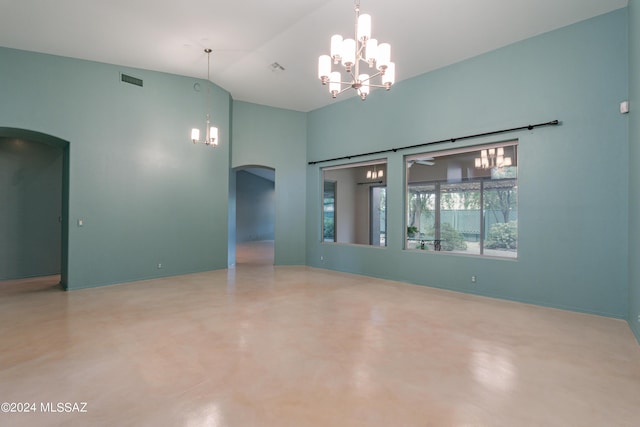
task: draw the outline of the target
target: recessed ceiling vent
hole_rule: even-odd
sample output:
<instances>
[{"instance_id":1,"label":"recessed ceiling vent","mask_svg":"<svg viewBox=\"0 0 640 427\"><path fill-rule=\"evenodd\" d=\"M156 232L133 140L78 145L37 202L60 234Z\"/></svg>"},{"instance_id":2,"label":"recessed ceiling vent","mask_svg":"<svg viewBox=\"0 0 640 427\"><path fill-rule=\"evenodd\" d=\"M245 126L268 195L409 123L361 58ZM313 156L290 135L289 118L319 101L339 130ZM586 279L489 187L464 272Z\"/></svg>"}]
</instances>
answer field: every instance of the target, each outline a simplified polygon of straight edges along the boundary
<instances>
[{"instance_id":1,"label":"recessed ceiling vent","mask_svg":"<svg viewBox=\"0 0 640 427\"><path fill-rule=\"evenodd\" d=\"M285 69L282 65L277 62L275 62L270 65L271 72L280 72L285 71Z\"/></svg>"},{"instance_id":2,"label":"recessed ceiling vent","mask_svg":"<svg viewBox=\"0 0 640 427\"><path fill-rule=\"evenodd\" d=\"M141 87L143 86L143 80L121 73L121 81L127 83Z\"/></svg>"}]
</instances>

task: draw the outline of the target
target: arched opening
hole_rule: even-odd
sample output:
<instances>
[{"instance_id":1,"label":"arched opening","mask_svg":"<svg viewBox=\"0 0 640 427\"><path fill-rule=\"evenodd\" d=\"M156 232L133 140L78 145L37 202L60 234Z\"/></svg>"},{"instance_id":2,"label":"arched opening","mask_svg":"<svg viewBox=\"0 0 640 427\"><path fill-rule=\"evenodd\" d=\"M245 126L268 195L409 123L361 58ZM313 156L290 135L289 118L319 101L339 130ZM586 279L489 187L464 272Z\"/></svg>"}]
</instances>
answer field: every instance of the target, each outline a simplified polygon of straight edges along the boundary
<instances>
[{"instance_id":1,"label":"arched opening","mask_svg":"<svg viewBox=\"0 0 640 427\"><path fill-rule=\"evenodd\" d=\"M63 288L67 289L68 260L69 143L54 136L23 129L0 127L0 222L5 228L0 246L0 280L15 282L19 287L21 281L37 282L42 286L61 284Z\"/></svg>"},{"instance_id":2,"label":"arched opening","mask_svg":"<svg viewBox=\"0 0 640 427\"><path fill-rule=\"evenodd\" d=\"M235 265L274 265L275 221L275 169L262 166L246 166L234 169L235 177L235 233L230 233L230 240L235 236Z\"/></svg>"}]
</instances>

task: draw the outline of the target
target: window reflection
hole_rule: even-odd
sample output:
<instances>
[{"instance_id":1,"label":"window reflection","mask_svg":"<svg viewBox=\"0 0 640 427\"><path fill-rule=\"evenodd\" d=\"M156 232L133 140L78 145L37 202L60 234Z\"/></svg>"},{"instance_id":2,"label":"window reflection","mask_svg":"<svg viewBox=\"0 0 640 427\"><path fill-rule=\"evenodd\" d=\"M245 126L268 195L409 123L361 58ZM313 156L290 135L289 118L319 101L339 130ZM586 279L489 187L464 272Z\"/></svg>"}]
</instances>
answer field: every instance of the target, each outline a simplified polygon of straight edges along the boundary
<instances>
[{"instance_id":1,"label":"window reflection","mask_svg":"<svg viewBox=\"0 0 640 427\"><path fill-rule=\"evenodd\" d=\"M331 242L382 246L386 246L386 201L387 197L386 178L386 161L382 160L370 162L323 168L322 173L323 190L322 237L323 242Z\"/></svg>"},{"instance_id":2,"label":"window reflection","mask_svg":"<svg viewBox=\"0 0 640 427\"><path fill-rule=\"evenodd\" d=\"M472 344L472 349L470 367L476 381L491 392L508 392L513 388L516 375L516 369L512 361L512 355L509 349L495 344L480 340L474 340Z\"/></svg>"}]
</instances>

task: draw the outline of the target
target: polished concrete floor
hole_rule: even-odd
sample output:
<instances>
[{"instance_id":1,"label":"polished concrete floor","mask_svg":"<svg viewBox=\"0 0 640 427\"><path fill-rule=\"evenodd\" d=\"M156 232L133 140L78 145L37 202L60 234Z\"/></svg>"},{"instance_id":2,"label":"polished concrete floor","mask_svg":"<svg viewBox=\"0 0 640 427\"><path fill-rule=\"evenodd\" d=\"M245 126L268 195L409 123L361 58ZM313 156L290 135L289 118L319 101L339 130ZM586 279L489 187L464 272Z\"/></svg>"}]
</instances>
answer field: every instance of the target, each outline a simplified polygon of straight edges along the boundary
<instances>
[{"instance_id":1,"label":"polished concrete floor","mask_svg":"<svg viewBox=\"0 0 640 427\"><path fill-rule=\"evenodd\" d=\"M236 265L274 265L274 240L262 240L264 241L236 242Z\"/></svg>"},{"instance_id":2,"label":"polished concrete floor","mask_svg":"<svg viewBox=\"0 0 640 427\"><path fill-rule=\"evenodd\" d=\"M640 426L640 347L624 321L533 306L305 267L278 267L247 263L232 269L69 292L60 292L53 277L0 283L0 402L15 402L15 411L30 404L31 413L0 413L0 426L339 426Z\"/></svg>"}]
</instances>

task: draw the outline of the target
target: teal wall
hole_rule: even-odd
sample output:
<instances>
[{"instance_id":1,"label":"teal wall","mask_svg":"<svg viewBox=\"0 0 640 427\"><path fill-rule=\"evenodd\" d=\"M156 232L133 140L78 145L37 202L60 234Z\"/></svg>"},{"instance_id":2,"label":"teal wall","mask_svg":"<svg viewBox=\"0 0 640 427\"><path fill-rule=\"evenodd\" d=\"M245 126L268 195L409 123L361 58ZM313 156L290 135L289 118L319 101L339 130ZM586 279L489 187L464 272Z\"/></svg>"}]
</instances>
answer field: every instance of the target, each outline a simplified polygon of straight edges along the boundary
<instances>
[{"instance_id":1,"label":"teal wall","mask_svg":"<svg viewBox=\"0 0 640 427\"><path fill-rule=\"evenodd\" d=\"M236 181L236 242L242 242L266 240L274 240L274 232L275 194L274 182L245 171L241 170L237 172Z\"/></svg>"},{"instance_id":2,"label":"teal wall","mask_svg":"<svg viewBox=\"0 0 640 427\"><path fill-rule=\"evenodd\" d=\"M403 156L418 150L388 154L387 248L320 243L320 166L307 166L307 260L310 265L455 290L623 318L627 318L628 278L627 237L628 205L628 146L627 116L619 114L618 103L627 98L628 64L627 8L547 33L397 84L390 92L376 91L365 102L351 98L308 114L308 161L314 161L559 119L563 125L457 143L455 147L519 138L519 257L518 261L403 251L404 183ZM473 286L469 280L473 274L479 279ZM448 144L431 150L453 147Z\"/></svg>"},{"instance_id":3,"label":"teal wall","mask_svg":"<svg viewBox=\"0 0 640 427\"><path fill-rule=\"evenodd\" d=\"M0 138L0 280L57 274L61 273L61 234L63 166L63 152L62 148L17 138Z\"/></svg>"},{"instance_id":4,"label":"teal wall","mask_svg":"<svg viewBox=\"0 0 640 427\"><path fill-rule=\"evenodd\" d=\"M629 323L637 338L640 342L640 264L637 260L640 260L640 168L637 163L640 158L640 77L640 18L640 0L630 0L628 5L629 21L629 98L630 102L629 123L629 160L630 164L629 185L629 263L630 267L629 274Z\"/></svg>"},{"instance_id":5,"label":"teal wall","mask_svg":"<svg viewBox=\"0 0 640 427\"><path fill-rule=\"evenodd\" d=\"M0 47L0 127L27 129L58 137L69 142L69 205L68 226L68 267L67 288L73 289L169 275L227 267L227 196L229 173L230 96L226 91L200 80L203 90L194 90L195 79L155 72L16 50ZM208 86L211 86L213 121L220 129L221 141L217 150L189 142L190 127L204 127ZM120 71L144 80L143 88L120 82ZM78 218L84 221L84 227L77 227Z\"/></svg>"},{"instance_id":6,"label":"teal wall","mask_svg":"<svg viewBox=\"0 0 640 427\"><path fill-rule=\"evenodd\" d=\"M239 101L234 101L233 106L233 139L232 168L239 168L249 166L263 166L275 169L275 224L274 253L276 265L296 265L305 264L305 230L307 209L305 205L306 155L306 113L263 106Z\"/></svg>"}]
</instances>

